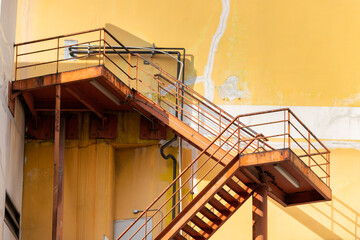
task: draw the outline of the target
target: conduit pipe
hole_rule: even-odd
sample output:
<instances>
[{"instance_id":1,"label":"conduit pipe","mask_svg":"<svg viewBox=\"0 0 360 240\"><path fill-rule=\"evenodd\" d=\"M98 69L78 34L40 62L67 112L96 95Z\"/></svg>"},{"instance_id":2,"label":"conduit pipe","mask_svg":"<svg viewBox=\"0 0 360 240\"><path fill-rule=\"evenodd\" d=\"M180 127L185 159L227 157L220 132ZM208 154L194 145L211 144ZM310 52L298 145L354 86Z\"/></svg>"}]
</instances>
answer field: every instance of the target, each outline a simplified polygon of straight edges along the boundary
<instances>
[{"instance_id":1,"label":"conduit pipe","mask_svg":"<svg viewBox=\"0 0 360 240\"><path fill-rule=\"evenodd\" d=\"M170 158L173 160L173 180L177 179L176 178L176 167L177 161L174 155L171 154L165 155L164 150L167 147L177 140L177 135L173 135L175 136L163 145L161 146L160 151L161 156L166 160ZM175 195L176 189L176 181L173 185L173 192L172 207L174 207L176 203L176 193ZM176 212L175 207L172 211L172 219L174 219L176 214Z\"/></svg>"}]
</instances>

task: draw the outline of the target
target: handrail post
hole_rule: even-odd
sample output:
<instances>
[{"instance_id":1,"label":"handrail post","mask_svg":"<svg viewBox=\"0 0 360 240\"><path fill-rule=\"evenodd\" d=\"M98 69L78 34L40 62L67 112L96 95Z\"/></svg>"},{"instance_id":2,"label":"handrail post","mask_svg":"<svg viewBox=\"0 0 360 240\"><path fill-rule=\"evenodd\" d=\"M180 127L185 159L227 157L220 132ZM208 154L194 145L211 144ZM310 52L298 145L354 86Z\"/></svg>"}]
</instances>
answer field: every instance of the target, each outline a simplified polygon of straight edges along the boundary
<instances>
[{"instance_id":1,"label":"handrail post","mask_svg":"<svg viewBox=\"0 0 360 240\"><path fill-rule=\"evenodd\" d=\"M285 147L286 143L285 139L286 141L286 111L284 111L284 149Z\"/></svg>"},{"instance_id":2,"label":"handrail post","mask_svg":"<svg viewBox=\"0 0 360 240\"><path fill-rule=\"evenodd\" d=\"M240 135L241 131L240 133L241 129L240 124L240 119L239 121L240 117L238 117L238 153L240 153L241 141L241 133Z\"/></svg>"},{"instance_id":3,"label":"handrail post","mask_svg":"<svg viewBox=\"0 0 360 240\"><path fill-rule=\"evenodd\" d=\"M102 31L104 32L103 35L103 66L105 66L105 60L106 54L105 50L106 52L105 48L106 49L105 47L106 43L105 45L106 40L104 39L106 39L106 35L105 31L103 29Z\"/></svg>"},{"instance_id":4,"label":"handrail post","mask_svg":"<svg viewBox=\"0 0 360 240\"><path fill-rule=\"evenodd\" d=\"M18 47L16 44L15 50L16 54L15 59L15 80L17 80L17 76L18 64L17 65L18 61Z\"/></svg>"},{"instance_id":5,"label":"handrail post","mask_svg":"<svg viewBox=\"0 0 360 240\"><path fill-rule=\"evenodd\" d=\"M180 115L179 112L180 108L178 107L180 106L179 103L180 103L179 98L179 87L180 89L179 84L177 81L174 85L175 85L176 89L176 97L175 101L176 105L176 111L177 111L176 115L178 119L180 119Z\"/></svg>"},{"instance_id":6,"label":"handrail post","mask_svg":"<svg viewBox=\"0 0 360 240\"><path fill-rule=\"evenodd\" d=\"M158 104L161 105L161 94L160 85L160 81L161 81L159 77L157 82L158 88Z\"/></svg>"},{"instance_id":7,"label":"handrail post","mask_svg":"<svg viewBox=\"0 0 360 240\"><path fill-rule=\"evenodd\" d=\"M101 29L99 32L99 67L101 64Z\"/></svg>"},{"instance_id":8,"label":"handrail post","mask_svg":"<svg viewBox=\"0 0 360 240\"><path fill-rule=\"evenodd\" d=\"M290 137L290 113L288 110L288 148L291 148L290 141L291 140Z\"/></svg>"},{"instance_id":9,"label":"handrail post","mask_svg":"<svg viewBox=\"0 0 360 240\"><path fill-rule=\"evenodd\" d=\"M132 54L128 53L128 60L130 64L128 66L128 75L131 76L130 72L131 70L131 55ZM128 85L130 88L130 77L128 77Z\"/></svg>"},{"instance_id":10,"label":"handrail post","mask_svg":"<svg viewBox=\"0 0 360 240\"><path fill-rule=\"evenodd\" d=\"M310 167L310 160L311 158L310 155L311 157L310 153L311 149L310 146L311 140L310 133L308 130L308 154L309 158L308 156L309 165Z\"/></svg>"},{"instance_id":11,"label":"handrail post","mask_svg":"<svg viewBox=\"0 0 360 240\"><path fill-rule=\"evenodd\" d=\"M330 188L330 154L328 151L327 156L328 164L326 165L327 167L327 175L328 173L327 180L327 184Z\"/></svg>"},{"instance_id":12,"label":"handrail post","mask_svg":"<svg viewBox=\"0 0 360 240\"><path fill-rule=\"evenodd\" d=\"M200 133L200 126L199 122L200 116L200 103L198 100L197 104L198 102L197 106L198 104L198 133Z\"/></svg>"},{"instance_id":13,"label":"handrail post","mask_svg":"<svg viewBox=\"0 0 360 240\"><path fill-rule=\"evenodd\" d=\"M222 133L221 132L221 125L222 121L221 123L222 118L221 120L222 113L221 115L222 111L220 108L219 119L219 133L218 134Z\"/></svg>"},{"instance_id":14,"label":"handrail post","mask_svg":"<svg viewBox=\"0 0 360 240\"><path fill-rule=\"evenodd\" d=\"M57 38L57 62L56 69L56 73L58 73L59 58L59 38Z\"/></svg>"},{"instance_id":15,"label":"handrail post","mask_svg":"<svg viewBox=\"0 0 360 240\"><path fill-rule=\"evenodd\" d=\"M139 66L138 68L139 57L137 55L136 69L136 90L139 91L138 86L138 70Z\"/></svg>"},{"instance_id":16,"label":"handrail post","mask_svg":"<svg viewBox=\"0 0 360 240\"><path fill-rule=\"evenodd\" d=\"M147 240L147 212L146 210L145 217L145 240Z\"/></svg>"}]
</instances>

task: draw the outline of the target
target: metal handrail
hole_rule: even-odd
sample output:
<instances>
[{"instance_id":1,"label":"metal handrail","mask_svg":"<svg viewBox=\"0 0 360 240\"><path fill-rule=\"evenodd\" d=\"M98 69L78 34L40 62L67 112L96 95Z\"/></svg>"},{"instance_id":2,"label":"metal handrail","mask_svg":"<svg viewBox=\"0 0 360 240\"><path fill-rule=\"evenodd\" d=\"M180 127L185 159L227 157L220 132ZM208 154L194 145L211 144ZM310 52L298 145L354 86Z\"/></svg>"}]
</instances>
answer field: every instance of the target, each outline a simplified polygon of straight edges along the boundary
<instances>
[{"instance_id":1,"label":"metal handrail","mask_svg":"<svg viewBox=\"0 0 360 240\"><path fill-rule=\"evenodd\" d=\"M231 126L232 126L238 121L238 117L233 119L233 120L214 140L201 152L197 156L162 192L144 211L117 239L118 240L128 232L136 223L140 219L146 215L148 210L152 208L167 192L177 181L187 173L189 169L193 168L200 158L208 154L209 149L226 133L227 133ZM241 154L256 140L264 139L261 135L259 135L252 139L245 147L240 149L238 143L239 139L240 141L239 135L237 136L238 141L234 142L231 149L226 152L221 158L214 162L212 161L214 164L209 167L210 168L198 182L188 190L186 194L165 214L163 216L155 225L150 231L152 231L163 221L182 200L199 185L199 183L217 166L218 166L222 159L232 151L232 149L238 147L237 152ZM218 150L220 150L223 144L225 144L234 134L239 134L238 129L235 129L217 149L194 171L190 175L179 187L175 193L168 197L166 201L162 202L160 207L157 207L158 210L163 208L172 198L175 194L179 192L186 184L188 182L201 170L209 160L214 157ZM133 238L152 218L148 219L145 217L146 220L144 224L137 229L129 239L129 240ZM143 239L150 233L149 231ZM153 216L157 214L156 211Z\"/></svg>"},{"instance_id":2,"label":"metal handrail","mask_svg":"<svg viewBox=\"0 0 360 240\"><path fill-rule=\"evenodd\" d=\"M317 174L329 187L330 183L330 151L305 125L289 108L285 108L239 115L235 119L228 113L195 91L184 84L172 75L141 55L133 52L127 48L108 31L104 28L93 29L93 30L47 38L15 44L15 80L17 80L17 74L18 70L49 64L56 64L56 73L59 73L59 63L73 59L98 59L98 65L105 65L110 63L129 80L128 87L135 83L135 89L142 94L147 95L140 88L144 87L152 93L157 94L157 104L165 109L164 103L170 109L174 109L178 118L182 121L181 114L189 120L189 124L193 123L195 127L189 126L208 139L210 143L183 171L136 220L147 214L147 210L151 208L189 169L193 167L200 157L205 155L208 157L204 164L197 168L174 194L178 193L185 183L189 181L210 158L216 159L215 166L227 156L234 157L234 149L239 153L245 153L278 149L269 140L283 138L283 147L292 148L290 143L295 143L302 153L297 155L310 169L319 168L326 175L322 176ZM68 59L59 59L59 50L83 44L84 42L67 46L60 46L60 39L68 37L91 33L99 31L99 38L85 43L99 43L98 47L99 51L86 55L73 57ZM47 51L53 51L57 50L56 60L42 62L23 66L19 66L18 57L27 56ZM57 46L30 52L19 53L19 47L52 40L57 40ZM275 120L249 124L244 124L246 118L253 118L263 120L262 115L283 112L285 117ZM259 137L256 128L283 123L283 132L276 132ZM126 51L129 56L128 60L123 57L119 51L112 46L105 37L109 37ZM139 66L139 59L147 62L151 67L151 72L147 72L144 67ZM116 55L117 59L112 58L106 54L105 46L109 47ZM307 149L300 144L294 133L298 134L305 142ZM121 62L128 66L128 72L122 67ZM225 153L222 157L218 157L220 149ZM141 72L146 75L146 79L140 77ZM137 72L134 74L130 73L133 68ZM157 84L158 91L152 86ZM135 58L136 63L132 63L132 58ZM208 136L203 134L204 129ZM316 158L321 157L321 162ZM258 144L254 144L256 138ZM320 148L315 145L319 143ZM307 164L304 158L308 159ZM160 91L164 91L164 96ZM166 205L166 200L162 207ZM186 110L188 106L190 110Z\"/></svg>"}]
</instances>

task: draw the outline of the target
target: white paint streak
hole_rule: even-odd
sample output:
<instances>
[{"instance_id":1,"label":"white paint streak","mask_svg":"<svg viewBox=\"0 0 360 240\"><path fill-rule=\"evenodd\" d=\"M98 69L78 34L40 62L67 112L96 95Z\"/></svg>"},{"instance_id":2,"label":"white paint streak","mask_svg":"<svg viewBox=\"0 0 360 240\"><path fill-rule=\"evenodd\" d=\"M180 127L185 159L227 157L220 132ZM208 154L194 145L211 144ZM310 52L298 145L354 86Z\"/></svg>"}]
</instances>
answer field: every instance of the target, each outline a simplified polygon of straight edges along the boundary
<instances>
[{"instance_id":1,"label":"white paint streak","mask_svg":"<svg viewBox=\"0 0 360 240\"><path fill-rule=\"evenodd\" d=\"M204 69L204 76L199 76L195 78L190 79L186 82L190 83L188 82L198 83L204 81L204 92L205 98L206 98L211 101L213 101L214 95L214 84L211 77L213 69L215 56L216 50L217 52L218 45L225 31L226 27L226 23L229 16L230 10L230 0L222 0L222 12L220 17L220 21L216 31L212 39L212 40L209 52L207 63Z\"/></svg>"}]
</instances>

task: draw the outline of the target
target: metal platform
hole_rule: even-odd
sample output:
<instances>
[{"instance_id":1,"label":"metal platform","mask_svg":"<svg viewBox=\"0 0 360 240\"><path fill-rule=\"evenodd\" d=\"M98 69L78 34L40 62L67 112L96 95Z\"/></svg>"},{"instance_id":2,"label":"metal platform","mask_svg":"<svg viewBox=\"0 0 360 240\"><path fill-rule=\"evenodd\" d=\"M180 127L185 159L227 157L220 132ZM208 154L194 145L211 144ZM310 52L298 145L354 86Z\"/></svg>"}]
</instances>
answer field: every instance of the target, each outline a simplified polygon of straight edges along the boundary
<instances>
[{"instance_id":1,"label":"metal platform","mask_svg":"<svg viewBox=\"0 0 360 240\"><path fill-rule=\"evenodd\" d=\"M250 183L249 179L252 179L259 183L260 182L264 183L269 186L268 195L285 207L300 204L331 200L332 193L330 187L325 184L291 149L282 149L280 150L276 150L250 154L247 154L240 157L240 161L241 171L248 179L242 178L244 182Z\"/></svg>"}]
</instances>

